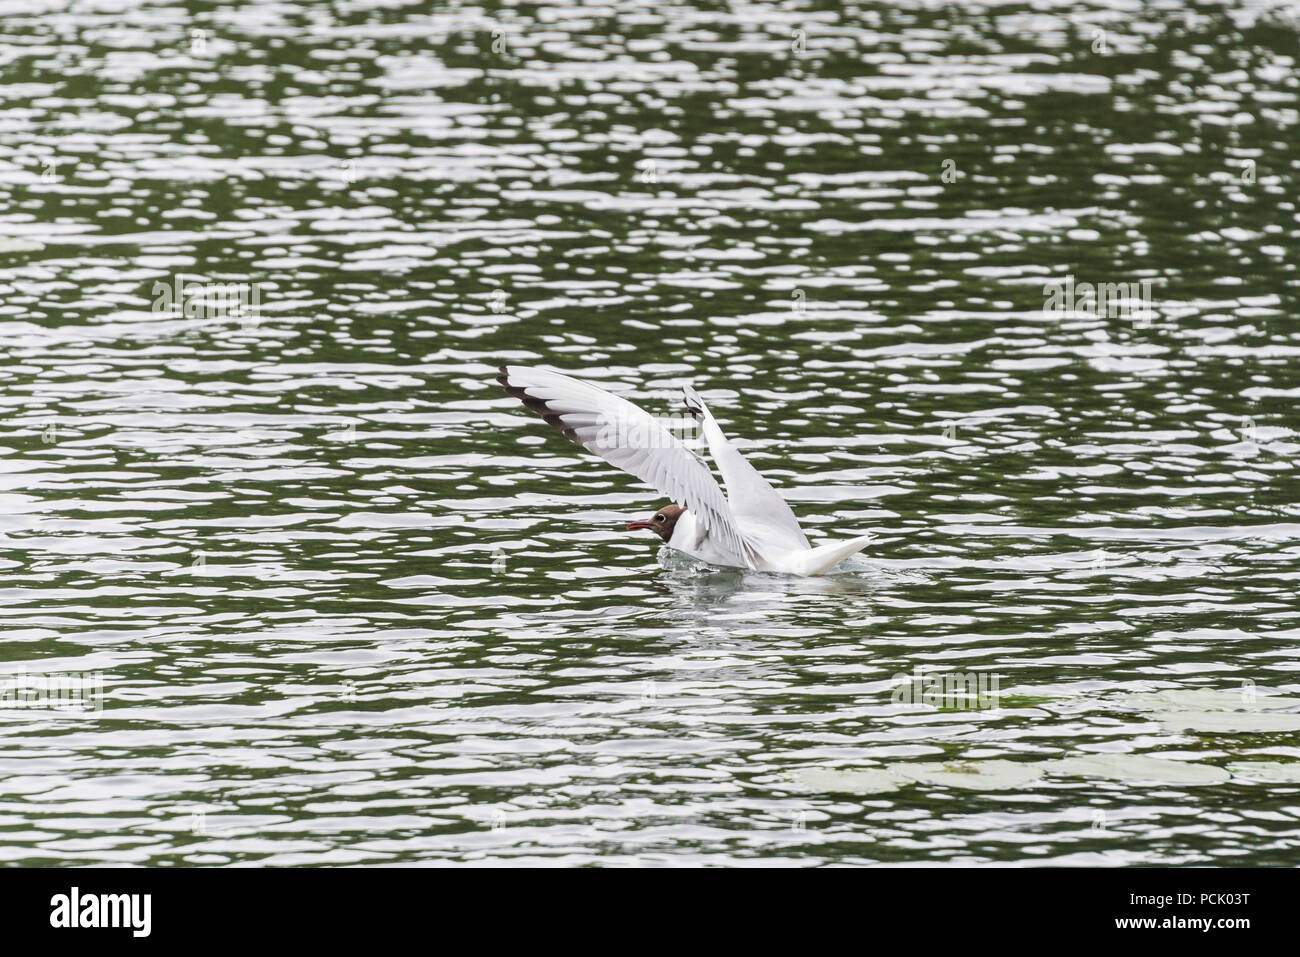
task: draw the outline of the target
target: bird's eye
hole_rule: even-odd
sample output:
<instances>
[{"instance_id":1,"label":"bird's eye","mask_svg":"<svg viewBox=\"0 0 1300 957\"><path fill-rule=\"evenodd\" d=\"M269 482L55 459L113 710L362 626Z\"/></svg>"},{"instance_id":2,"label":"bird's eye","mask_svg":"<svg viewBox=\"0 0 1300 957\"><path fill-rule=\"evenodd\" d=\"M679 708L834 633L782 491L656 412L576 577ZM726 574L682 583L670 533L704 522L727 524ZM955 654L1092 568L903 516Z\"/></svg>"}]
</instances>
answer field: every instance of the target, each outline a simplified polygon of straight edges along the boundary
<instances>
[{"instance_id":1,"label":"bird's eye","mask_svg":"<svg viewBox=\"0 0 1300 957\"><path fill-rule=\"evenodd\" d=\"M657 522L661 522L665 521L665 516L662 514L657 514L654 519Z\"/></svg>"}]
</instances>

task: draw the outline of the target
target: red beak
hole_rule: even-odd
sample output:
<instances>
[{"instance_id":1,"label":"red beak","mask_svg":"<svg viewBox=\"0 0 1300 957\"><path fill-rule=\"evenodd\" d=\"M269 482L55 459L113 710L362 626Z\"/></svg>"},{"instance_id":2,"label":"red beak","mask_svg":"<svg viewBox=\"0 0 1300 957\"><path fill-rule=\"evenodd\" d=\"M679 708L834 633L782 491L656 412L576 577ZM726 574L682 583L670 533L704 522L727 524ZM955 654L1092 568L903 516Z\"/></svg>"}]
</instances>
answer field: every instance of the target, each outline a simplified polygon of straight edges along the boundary
<instances>
[{"instance_id":1,"label":"red beak","mask_svg":"<svg viewBox=\"0 0 1300 957\"><path fill-rule=\"evenodd\" d=\"M653 524L649 521L639 520L626 524L626 530L653 529Z\"/></svg>"}]
</instances>

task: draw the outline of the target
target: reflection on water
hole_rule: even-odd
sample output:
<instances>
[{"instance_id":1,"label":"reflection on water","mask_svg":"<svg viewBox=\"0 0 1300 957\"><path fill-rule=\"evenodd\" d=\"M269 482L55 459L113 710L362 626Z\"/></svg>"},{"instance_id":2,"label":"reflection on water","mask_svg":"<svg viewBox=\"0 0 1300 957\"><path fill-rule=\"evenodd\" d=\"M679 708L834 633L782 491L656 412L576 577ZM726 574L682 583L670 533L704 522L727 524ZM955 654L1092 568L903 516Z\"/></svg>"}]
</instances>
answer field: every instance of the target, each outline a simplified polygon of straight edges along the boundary
<instances>
[{"instance_id":1,"label":"reflection on water","mask_svg":"<svg viewBox=\"0 0 1300 957\"><path fill-rule=\"evenodd\" d=\"M0 671L13 695L0 707L0 853L6 863L291 864L416 863L821 863L1294 864L1300 830L1295 709L1230 708L1181 695L1298 695L1296 365L1297 23L1291 4L1108 5L588 6L261 3L206 8L54 2L5 6L0 113L0 544ZM820 581L701 568L621 529L663 500L543 428L493 383L501 362L549 364L599 382L658 413L690 379L818 540L872 530L869 552ZM891 701L896 674L996 675L1006 695L998 709L916 708ZM77 711L52 698L48 675L102 677L94 707ZM1174 695L1178 708L1124 710L1123 695ZM905 776L898 788L841 787L875 773Z\"/></svg>"}]
</instances>

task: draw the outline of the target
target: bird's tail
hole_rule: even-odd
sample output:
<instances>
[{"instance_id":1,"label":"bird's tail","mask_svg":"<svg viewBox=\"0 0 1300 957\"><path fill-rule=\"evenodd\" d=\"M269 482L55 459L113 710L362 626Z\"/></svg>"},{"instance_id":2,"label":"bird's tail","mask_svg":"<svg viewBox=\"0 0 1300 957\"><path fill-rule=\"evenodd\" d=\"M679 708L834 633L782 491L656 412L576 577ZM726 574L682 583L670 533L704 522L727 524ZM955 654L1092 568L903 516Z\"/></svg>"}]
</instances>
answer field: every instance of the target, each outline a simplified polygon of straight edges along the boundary
<instances>
[{"instance_id":1,"label":"bird's tail","mask_svg":"<svg viewBox=\"0 0 1300 957\"><path fill-rule=\"evenodd\" d=\"M874 537L870 534L865 534L857 537L812 548L804 552L799 553L795 560L793 570L797 575L814 576L824 574L840 562L863 549Z\"/></svg>"}]
</instances>

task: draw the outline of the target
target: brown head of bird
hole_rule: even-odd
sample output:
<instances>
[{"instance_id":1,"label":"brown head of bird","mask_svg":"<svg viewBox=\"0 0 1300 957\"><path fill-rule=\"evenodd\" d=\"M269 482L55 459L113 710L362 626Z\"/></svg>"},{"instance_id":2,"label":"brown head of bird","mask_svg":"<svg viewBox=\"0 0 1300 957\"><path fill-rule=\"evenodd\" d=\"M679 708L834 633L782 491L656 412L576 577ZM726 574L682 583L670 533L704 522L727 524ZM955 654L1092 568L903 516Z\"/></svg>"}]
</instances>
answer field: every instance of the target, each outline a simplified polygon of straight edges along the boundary
<instances>
[{"instance_id":1,"label":"brown head of bird","mask_svg":"<svg viewBox=\"0 0 1300 957\"><path fill-rule=\"evenodd\" d=\"M668 504L661 508L648 520L641 520L628 523L626 527L629 530L650 529L660 536L665 543L669 542L672 536L674 528L681 514L687 510L683 507L675 504Z\"/></svg>"}]
</instances>

